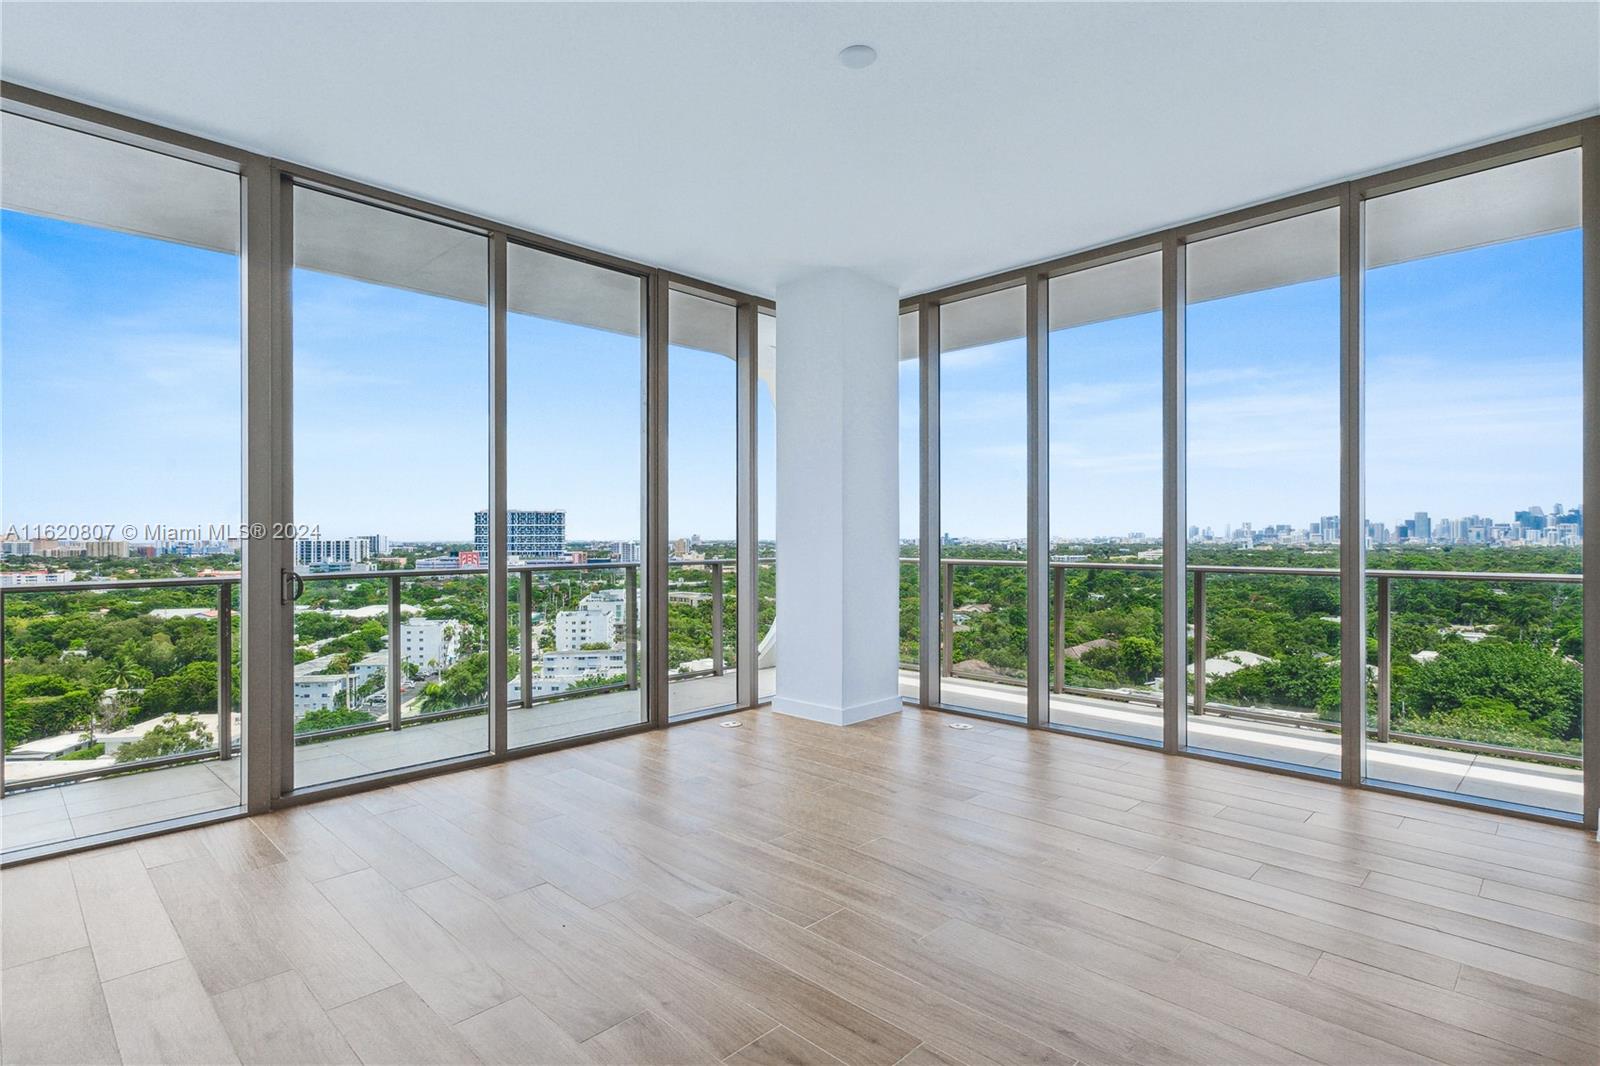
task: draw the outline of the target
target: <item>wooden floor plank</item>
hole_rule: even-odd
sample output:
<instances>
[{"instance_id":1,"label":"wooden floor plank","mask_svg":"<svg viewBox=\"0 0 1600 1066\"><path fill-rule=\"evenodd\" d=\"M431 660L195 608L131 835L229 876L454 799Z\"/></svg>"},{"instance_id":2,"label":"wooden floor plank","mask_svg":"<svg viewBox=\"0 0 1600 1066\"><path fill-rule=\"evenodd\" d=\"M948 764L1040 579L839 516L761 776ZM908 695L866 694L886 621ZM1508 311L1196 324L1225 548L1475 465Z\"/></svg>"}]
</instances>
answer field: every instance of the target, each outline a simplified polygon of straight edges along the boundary
<instances>
[{"instance_id":1,"label":"wooden floor plank","mask_svg":"<svg viewBox=\"0 0 1600 1066\"><path fill-rule=\"evenodd\" d=\"M829 1054L785 1027L780 1026L749 1044L723 1061L738 1066L840 1066L840 1060Z\"/></svg>"},{"instance_id":2,"label":"wooden floor plank","mask_svg":"<svg viewBox=\"0 0 1600 1066\"><path fill-rule=\"evenodd\" d=\"M141 859L134 848L121 847L75 856L68 861L101 981L110 981L158 965L183 959L186 953Z\"/></svg>"},{"instance_id":3,"label":"wooden floor plank","mask_svg":"<svg viewBox=\"0 0 1600 1066\"><path fill-rule=\"evenodd\" d=\"M356 1064L360 1061L299 975L287 971L213 996L213 1004L244 1066L255 1064L292 1066L318 1064Z\"/></svg>"},{"instance_id":4,"label":"wooden floor plank","mask_svg":"<svg viewBox=\"0 0 1600 1066\"><path fill-rule=\"evenodd\" d=\"M328 1013L349 1045L364 1063L391 1066L435 1066L442 1063L475 1063L481 1061L463 1038L446 1024L408 985L401 983L333 1009Z\"/></svg>"},{"instance_id":5,"label":"wooden floor plank","mask_svg":"<svg viewBox=\"0 0 1600 1066\"><path fill-rule=\"evenodd\" d=\"M0 1004L0 1060L7 1064L82 1064L122 1062L92 953L86 946L5 968Z\"/></svg>"},{"instance_id":6,"label":"wooden floor plank","mask_svg":"<svg viewBox=\"0 0 1600 1066\"><path fill-rule=\"evenodd\" d=\"M164 1063L215 1066L240 1062L213 1004L188 959L179 959L103 983L107 1006L122 1058L125 1063Z\"/></svg>"},{"instance_id":7,"label":"wooden floor plank","mask_svg":"<svg viewBox=\"0 0 1600 1066\"><path fill-rule=\"evenodd\" d=\"M752 1005L750 997L731 995L717 976L649 937L640 937L609 911L588 909L549 884L530 891L521 898L523 923L537 926L545 939L585 940L610 972L636 990L654 1015L699 1043L704 1055L721 1059L778 1024L773 1017Z\"/></svg>"},{"instance_id":8,"label":"wooden floor plank","mask_svg":"<svg viewBox=\"0 0 1600 1066\"><path fill-rule=\"evenodd\" d=\"M318 890L287 863L257 869L237 877L234 882L261 932L291 964L325 1010L360 998L399 982L399 976Z\"/></svg>"},{"instance_id":9,"label":"wooden floor plank","mask_svg":"<svg viewBox=\"0 0 1600 1066\"><path fill-rule=\"evenodd\" d=\"M373 870L365 870L318 882L316 887L404 981L447 1022L457 1022L508 1000L516 994L497 972L469 952L408 898Z\"/></svg>"},{"instance_id":10,"label":"wooden floor plank","mask_svg":"<svg viewBox=\"0 0 1600 1066\"><path fill-rule=\"evenodd\" d=\"M87 946L89 938L77 897L72 871L67 862L43 862L0 870L0 963L7 969Z\"/></svg>"},{"instance_id":11,"label":"wooden floor plank","mask_svg":"<svg viewBox=\"0 0 1600 1066\"><path fill-rule=\"evenodd\" d=\"M540 1064L567 1064L588 1062L589 1056L570 1036L526 999L519 996L456 1024L455 1029L484 1063L508 1066L536 1066Z\"/></svg>"},{"instance_id":12,"label":"wooden floor plank","mask_svg":"<svg viewBox=\"0 0 1600 1066\"><path fill-rule=\"evenodd\" d=\"M541 935L548 929L531 920L519 921L521 914L538 915L540 909L517 897L494 901L482 896L458 879L449 879L414 888L407 894L468 951L494 969L537 1008L549 1015L576 1044L650 1007L648 998L610 964L604 947L581 933Z\"/></svg>"},{"instance_id":13,"label":"wooden floor plank","mask_svg":"<svg viewBox=\"0 0 1600 1066\"><path fill-rule=\"evenodd\" d=\"M742 997L760 1004L768 1014L824 1050L848 1062L891 1066L920 1043L919 1039L824 988L664 904L634 895L604 908L617 915L631 927L695 963Z\"/></svg>"},{"instance_id":14,"label":"wooden floor plank","mask_svg":"<svg viewBox=\"0 0 1600 1066\"><path fill-rule=\"evenodd\" d=\"M263 936L255 917L239 892L209 856L169 863L151 869L148 873L204 987L213 995L283 973L291 966L269 937Z\"/></svg>"},{"instance_id":15,"label":"wooden floor plank","mask_svg":"<svg viewBox=\"0 0 1600 1066\"><path fill-rule=\"evenodd\" d=\"M670 1066L695 1066L706 1062L703 1049L666 1021L649 1010L635 1015L591 1038L584 1045L584 1052L596 1066L632 1066L647 1062Z\"/></svg>"}]
</instances>

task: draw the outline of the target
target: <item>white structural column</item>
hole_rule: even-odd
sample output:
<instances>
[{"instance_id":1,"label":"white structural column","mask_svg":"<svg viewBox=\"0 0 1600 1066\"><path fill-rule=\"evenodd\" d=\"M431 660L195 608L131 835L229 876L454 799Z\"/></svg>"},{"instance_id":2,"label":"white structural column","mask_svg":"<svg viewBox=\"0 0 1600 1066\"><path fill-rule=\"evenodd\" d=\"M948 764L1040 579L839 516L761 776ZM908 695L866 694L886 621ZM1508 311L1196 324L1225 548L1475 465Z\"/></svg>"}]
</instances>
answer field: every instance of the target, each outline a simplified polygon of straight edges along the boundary
<instances>
[{"instance_id":1,"label":"white structural column","mask_svg":"<svg viewBox=\"0 0 1600 1066\"><path fill-rule=\"evenodd\" d=\"M898 711L898 332L898 293L891 287L849 271L827 269L780 284L777 296L783 346L776 361L777 497L777 631L780 635L778 685L772 707L783 713L843 726Z\"/></svg>"}]
</instances>

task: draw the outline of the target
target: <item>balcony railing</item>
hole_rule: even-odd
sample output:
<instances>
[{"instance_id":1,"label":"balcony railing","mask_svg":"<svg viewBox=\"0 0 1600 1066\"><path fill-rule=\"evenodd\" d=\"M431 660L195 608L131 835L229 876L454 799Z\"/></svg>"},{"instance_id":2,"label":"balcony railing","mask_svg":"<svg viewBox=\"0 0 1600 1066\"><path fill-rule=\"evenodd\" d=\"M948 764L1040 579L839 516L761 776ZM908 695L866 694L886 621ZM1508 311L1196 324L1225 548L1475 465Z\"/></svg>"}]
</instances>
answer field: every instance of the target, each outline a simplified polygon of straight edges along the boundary
<instances>
[{"instance_id":1,"label":"balcony railing","mask_svg":"<svg viewBox=\"0 0 1600 1066\"><path fill-rule=\"evenodd\" d=\"M0 757L0 789L8 793L32 787L84 780L205 760L228 760L238 751L238 740L232 734L233 699L232 680L232 638L233 594L240 581L239 577L194 577L104 581L77 581L40 585L0 587L0 634L5 630L5 602L14 596L118 592L146 589L170 589L199 588L215 590L215 606L217 614L217 688L215 704L217 726L212 747L104 766L67 771L13 784L5 778L5 760Z\"/></svg>"},{"instance_id":2,"label":"balcony railing","mask_svg":"<svg viewBox=\"0 0 1600 1066\"><path fill-rule=\"evenodd\" d=\"M526 563L506 568L517 580L517 610L519 699L512 705L525 709L541 704L608 692L638 689L640 682L638 623L639 563L601 561L584 563ZM569 572L602 573L620 570L624 576L625 681L534 696L533 590L536 576ZM7 792L209 760L228 760L239 751L239 740L233 736L233 598L242 579L237 576L74 581L42 585L0 587L0 628L2 632L8 596L127 592L145 589L203 588L215 590L218 634L216 704L218 721L214 745L202 749L105 766L69 770L22 782L6 782L0 759L0 788ZM400 635L404 581L488 576L485 567L455 567L294 575L295 597L307 582L382 582L386 584L386 661L383 717L377 720L295 733L296 745L481 714L487 710L487 701L439 710L403 715L404 665ZM704 568L710 570L711 665L708 669L671 674L672 681L726 674L725 635L727 631L725 576L734 559L678 560L668 560L668 568ZM775 556L761 556L757 564L774 564Z\"/></svg>"},{"instance_id":3,"label":"balcony railing","mask_svg":"<svg viewBox=\"0 0 1600 1066\"><path fill-rule=\"evenodd\" d=\"M1392 636L1391 583L1397 580L1457 581L1582 584L1580 574L1369 569L1365 576L1377 586L1373 609L1377 633L1377 661L1373 677L1375 705L1370 733L1380 744L1394 741L1473 753L1505 755L1524 760L1563 766L1582 766L1581 757L1512 745L1463 740L1395 729L1392 722ZM1090 688L1066 684L1066 575L1069 570L1163 573L1162 564L1086 561L1050 561L1051 584L1050 619L1053 670L1050 691L1058 695L1072 695L1156 707L1161 706L1161 695L1117 689ZM939 656L941 676L1019 687L1026 681L999 673L957 669L953 659L955 605L953 592L955 568L1025 568L1027 562L1015 559L943 558L941 562L941 626ZM1206 604L1208 575L1339 578L1339 571L1329 568L1192 564L1187 568L1192 582L1192 662L1205 664L1208 635ZM1197 664L1187 705L1191 713L1260 722L1287 727L1338 732L1341 724L1306 715L1235 705L1208 698L1205 668ZM901 557L901 565L918 565L918 557Z\"/></svg>"}]
</instances>

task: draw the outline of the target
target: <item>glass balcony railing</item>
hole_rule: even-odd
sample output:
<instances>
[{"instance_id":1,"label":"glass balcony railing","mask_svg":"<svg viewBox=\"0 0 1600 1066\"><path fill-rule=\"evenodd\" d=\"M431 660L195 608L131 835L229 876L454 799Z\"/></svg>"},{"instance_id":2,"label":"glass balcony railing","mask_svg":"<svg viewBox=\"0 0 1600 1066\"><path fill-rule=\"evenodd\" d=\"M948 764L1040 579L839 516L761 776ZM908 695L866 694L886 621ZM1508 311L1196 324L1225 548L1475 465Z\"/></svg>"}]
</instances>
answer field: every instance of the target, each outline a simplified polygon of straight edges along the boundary
<instances>
[{"instance_id":1,"label":"glass balcony railing","mask_svg":"<svg viewBox=\"0 0 1600 1066\"><path fill-rule=\"evenodd\" d=\"M1368 779L1573 812L1581 795L1581 574L1369 569L1367 680ZM1326 568L1191 564L1188 694L1189 746L1336 773L1340 748L1338 572ZM1160 564L1083 561L1051 562L1049 703L1051 724L1160 741L1163 698L1159 623L1147 634L1140 611L1159 612ZM941 559L942 597L939 670L946 683L944 703L1018 716L1026 711L1024 675L969 656L971 572L1009 567L1021 578L1020 561ZM902 623L902 689L914 697L916 664L906 652ZM1014 626L1006 631L1015 660L1026 652L1026 632ZM983 616L1023 602L1021 593L986 607ZM915 572L916 558L901 558L902 587ZM1102 614L1116 618L1121 629L1092 620ZM1100 575L1122 575L1114 585Z\"/></svg>"},{"instance_id":2,"label":"glass balcony railing","mask_svg":"<svg viewBox=\"0 0 1600 1066\"><path fill-rule=\"evenodd\" d=\"M728 603L733 597L729 586L737 563L734 559L674 560L668 562L668 602L669 624L668 673L672 680L724 675L737 664L735 633L729 625Z\"/></svg>"},{"instance_id":3,"label":"glass balcony railing","mask_svg":"<svg viewBox=\"0 0 1600 1066\"><path fill-rule=\"evenodd\" d=\"M0 589L0 620L5 646L5 758L0 764L0 780L7 794L36 786L87 780L208 760L230 761L239 749L237 576L81 581Z\"/></svg>"},{"instance_id":4,"label":"glass balcony railing","mask_svg":"<svg viewBox=\"0 0 1600 1066\"><path fill-rule=\"evenodd\" d=\"M241 750L239 576L211 577L83 581L0 588L0 618L5 640L5 756L0 771L4 793L196 763L231 761ZM487 572L483 567L298 575L292 687L299 784L322 780L310 763L333 754L331 743L485 716L488 709ZM513 747L641 721L638 693L642 683L640 566L636 563L527 564L509 568L506 700L513 713ZM697 638L669 674L674 685L729 685L737 667L735 561L672 562L672 574L694 570L704 578L673 579L668 592L696 594L674 608L695 617ZM581 605L615 611L615 628L591 641L557 650L555 619ZM758 627L764 696L770 696L776 654L772 589L776 559L759 559L758 578L767 586ZM480 748L475 730L444 745L419 739L391 757L424 762ZM590 707L556 719L518 716L550 704Z\"/></svg>"}]
</instances>

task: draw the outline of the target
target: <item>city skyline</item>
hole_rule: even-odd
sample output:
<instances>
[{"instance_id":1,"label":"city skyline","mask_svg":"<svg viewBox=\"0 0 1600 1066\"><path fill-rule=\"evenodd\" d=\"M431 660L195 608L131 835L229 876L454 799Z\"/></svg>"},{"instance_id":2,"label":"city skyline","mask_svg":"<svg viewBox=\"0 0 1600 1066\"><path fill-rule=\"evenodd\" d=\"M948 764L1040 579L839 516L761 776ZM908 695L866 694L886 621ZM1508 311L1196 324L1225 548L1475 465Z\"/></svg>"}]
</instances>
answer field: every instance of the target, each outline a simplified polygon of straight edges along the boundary
<instances>
[{"instance_id":1,"label":"city skyline","mask_svg":"<svg viewBox=\"0 0 1600 1066\"><path fill-rule=\"evenodd\" d=\"M1478 541L1460 534L1464 526L1501 533L1566 526L1581 540L1583 509L1552 500L1547 511L1543 503L1529 503L1514 510L1508 520L1482 510L1462 515L1437 514L1427 510L1415 510L1390 522L1370 517L1366 521L1368 541L1381 547L1409 543L1481 543L1491 547L1512 542L1519 547L1533 542L1503 537ZM1189 541L1226 541L1245 533L1285 536L1273 543L1288 544L1295 539L1307 543L1337 543L1339 535L1326 533L1328 523L1341 524L1337 512L1302 522L1228 523L1221 526L1188 525ZM472 537L418 538L382 533L319 532L313 536L295 538L296 545L360 540L383 546L371 549L374 556L397 548L465 546L467 551L484 551L482 534L475 528ZM1051 531L1051 542L1091 542L1160 544L1159 531L1131 530L1112 534ZM189 550L197 547L230 548L223 541L107 539L98 543L169 549L168 554L199 554ZM0 543L54 541L66 547L92 543L84 538L47 538L20 536L26 529L15 524L0 525ZM565 546L639 545L639 539L565 537ZM946 539L976 543L1026 542L1023 535L986 537L946 533ZM693 533L669 537L666 544L732 543L734 538L715 538ZM1407 528L1420 520L1431 522L1426 537ZM539 510L512 508L510 512L565 514L560 508ZM1525 522L1524 514L1546 521L1544 526ZM915 542L916 536L902 537L903 542ZM763 535L761 541L768 544L772 538ZM474 524L483 512L474 512Z\"/></svg>"}]
</instances>

